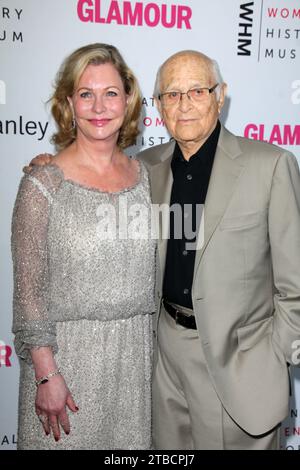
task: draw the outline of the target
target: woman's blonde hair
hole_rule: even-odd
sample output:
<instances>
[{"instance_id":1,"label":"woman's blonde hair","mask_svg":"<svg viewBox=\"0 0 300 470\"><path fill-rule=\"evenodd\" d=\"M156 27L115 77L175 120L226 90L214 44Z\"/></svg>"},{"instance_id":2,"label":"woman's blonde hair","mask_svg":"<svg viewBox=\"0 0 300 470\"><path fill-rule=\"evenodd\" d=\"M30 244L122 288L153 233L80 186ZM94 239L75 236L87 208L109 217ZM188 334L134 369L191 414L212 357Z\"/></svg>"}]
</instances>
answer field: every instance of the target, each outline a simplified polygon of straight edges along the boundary
<instances>
[{"instance_id":1,"label":"woman's blonde hair","mask_svg":"<svg viewBox=\"0 0 300 470\"><path fill-rule=\"evenodd\" d=\"M52 141L59 150L64 149L74 141L76 137L76 127L72 126L73 120L73 113L67 98L72 96L78 84L82 74L88 65L97 65L109 63L115 67L120 76L124 86L125 93L130 96L124 121L119 134L117 145L122 149L134 144L139 131L138 127L142 104L141 96L139 86L136 78L125 62L118 49L111 45L97 43L84 46L76 50L69 56L64 61L58 72L55 83L55 90L53 95L50 99L52 114L59 130L52 137Z\"/></svg>"}]
</instances>

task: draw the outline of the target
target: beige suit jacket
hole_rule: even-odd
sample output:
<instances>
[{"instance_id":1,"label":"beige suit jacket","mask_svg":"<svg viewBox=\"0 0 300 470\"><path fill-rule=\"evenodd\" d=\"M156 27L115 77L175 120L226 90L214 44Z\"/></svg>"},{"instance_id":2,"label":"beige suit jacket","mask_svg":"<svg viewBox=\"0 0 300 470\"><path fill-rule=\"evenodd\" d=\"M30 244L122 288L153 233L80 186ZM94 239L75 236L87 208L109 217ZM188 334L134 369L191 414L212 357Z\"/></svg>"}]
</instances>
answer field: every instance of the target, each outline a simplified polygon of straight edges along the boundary
<instances>
[{"instance_id":1,"label":"beige suit jacket","mask_svg":"<svg viewBox=\"0 0 300 470\"><path fill-rule=\"evenodd\" d=\"M289 390L289 377L287 363L293 363L297 357L297 350L293 349L300 338L300 180L298 163L292 154L272 145L235 136L222 127L216 152L201 224L204 222L204 244L196 253L192 294L193 305L200 339L202 343L212 382L223 405L232 418L247 432L254 435L265 433L284 419L288 412ZM174 148L174 141L142 151L139 156L146 164L149 170L153 204L169 203L173 178L170 165ZM158 239L158 298L161 299L167 244L167 240Z\"/></svg>"}]
</instances>

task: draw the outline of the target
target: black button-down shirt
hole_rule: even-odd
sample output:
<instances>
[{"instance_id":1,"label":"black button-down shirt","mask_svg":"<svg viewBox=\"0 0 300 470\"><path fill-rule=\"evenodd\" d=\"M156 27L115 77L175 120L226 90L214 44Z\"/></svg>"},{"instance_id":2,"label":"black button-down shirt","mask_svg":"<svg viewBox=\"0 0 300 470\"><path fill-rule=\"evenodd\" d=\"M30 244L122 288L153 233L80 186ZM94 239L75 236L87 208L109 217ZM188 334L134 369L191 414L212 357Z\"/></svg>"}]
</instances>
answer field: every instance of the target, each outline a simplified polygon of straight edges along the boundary
<instances>
[{"instance_id":1,"label":"black button-down shirt","mask_svg":"<svg viewBox=\"0 0 300 470\"><path fill-rule=\"evenodd\" d=\"M185 160L178 144L176 144L171 165L174 180L171 193L170 232L170 237L168 241L163 290L163 295L166 300L193 309L191 293L195 259L195 243L201 218L202 208L205 202L210 177L217 145L221 127L218 120L216 127L210 136L202 146L189 160Z\"/></svg>"}]
</instances>

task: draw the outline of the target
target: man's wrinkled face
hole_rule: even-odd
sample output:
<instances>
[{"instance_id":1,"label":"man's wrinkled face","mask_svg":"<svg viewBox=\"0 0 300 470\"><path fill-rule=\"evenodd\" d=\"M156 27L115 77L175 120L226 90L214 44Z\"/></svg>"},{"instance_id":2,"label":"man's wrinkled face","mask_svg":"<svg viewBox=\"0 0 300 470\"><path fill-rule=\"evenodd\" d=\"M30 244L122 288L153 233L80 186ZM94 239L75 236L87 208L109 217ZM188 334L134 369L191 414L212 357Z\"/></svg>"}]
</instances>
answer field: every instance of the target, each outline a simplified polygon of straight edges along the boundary
<instances>
[{"instance_id":1,"label":"man's wrinkled face","mask_svg":"<svg viewBox=\"0 0 300 470\"><path fill-rule=\"evenodd\" d=\"M205 100L201 102L196 102L189 98L186 94L182 95L178 103L170 106L164 106L161 101L157 101L158 108L164 120L169 132L180 145L184 146L188 145L194 147L195 151L202 145L212 132L216 125L220 111L223 105L225 92L224 86L221 87L219 100L217 100L216 91L209 94ZM209 88L213 87L217 83L211 68L210 63L204 58L195 54L189 53L175 56L166 63L161 72L160 83L160 87L161 93L172 91L186 92L191 89L204 87Z\"/></svg>"}]
</instances>

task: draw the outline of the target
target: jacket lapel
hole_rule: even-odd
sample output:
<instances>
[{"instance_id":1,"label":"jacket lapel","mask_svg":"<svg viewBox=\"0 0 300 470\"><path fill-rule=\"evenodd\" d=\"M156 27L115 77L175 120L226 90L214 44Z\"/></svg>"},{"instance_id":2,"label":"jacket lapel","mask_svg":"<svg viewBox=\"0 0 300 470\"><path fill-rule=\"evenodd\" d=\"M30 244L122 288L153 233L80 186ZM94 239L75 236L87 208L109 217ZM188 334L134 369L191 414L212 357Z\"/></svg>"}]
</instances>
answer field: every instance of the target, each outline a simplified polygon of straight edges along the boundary
<instances>
[{"instance_id":1,"label":"jacket lapel","mask_svg":"<svg viewBox=\"0 0 300 470\"><path fill-rule=\"evenodd\" d=\"M158 232L158 250L161 273L164 273L166 255L169 229L169 208L173 179L171 167L171 163L175 144L173 141L167 148L161 156L161 163L153 166L150 173L151 185L152 202L156 207L158 209L162 210L163 216L159 217ZM162 205L166 205L165 211L163 212Z\"/></svg>"},{"instance_id":2,"label":"jacket lapel","mask_svg":"<svg viewBox=\"0 0 300 470\"><path fill-rule=\"evenodd\" d=\"M222 127L219 139L213 166L204 208L204 211L201 222L198 235L198 246L195 259L194 276L194 280L203 254L226 209L235 190L236 184L241 173L244 167L239 157L242 153L238 143L237 138Z\"/></svg>"}]
</instances>

